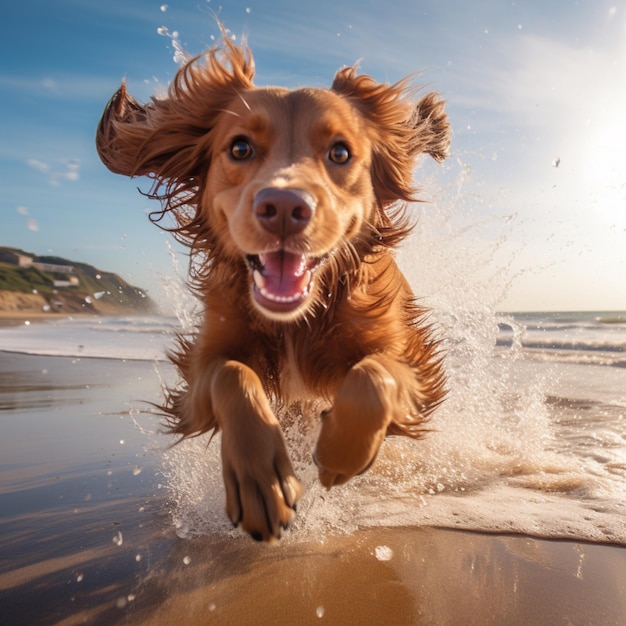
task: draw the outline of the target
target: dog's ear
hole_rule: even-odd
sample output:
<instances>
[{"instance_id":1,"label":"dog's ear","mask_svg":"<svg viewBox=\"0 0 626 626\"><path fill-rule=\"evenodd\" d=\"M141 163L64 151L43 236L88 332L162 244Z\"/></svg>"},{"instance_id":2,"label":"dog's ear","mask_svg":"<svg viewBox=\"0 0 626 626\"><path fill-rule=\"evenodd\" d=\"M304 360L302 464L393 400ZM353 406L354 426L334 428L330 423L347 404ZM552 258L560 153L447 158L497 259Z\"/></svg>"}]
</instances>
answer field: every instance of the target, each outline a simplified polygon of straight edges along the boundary
<instances>
[{"instance_id":1,"label":"dog's ear","mask_svg":"<svg viewBox=\"0 0 626 626\"><path fill-rule=\"evenodd\" d=\"M407 80L391 85L378 83L367 75L356 76L356 67L347 67L336 74L331 90L347 98L361 113L368 122L368 134L372 142L372 179L378 199L385 206L398 200L413 200L415 192L413 180L413 173L418 155L425 153L440 161L447 156L450 143L450 128L444 109L444 102L434 93L427 94L415 105L410 101L411 89L407 89Z\"/></svg>"},{"instance_id":2,"label":"dog's ear","mask_svg":"<svg viewBox=\"0 0 626 626\"><path fill-rule=\"evenodd\" d=\"M198 177L210 158L210 132L219 117L239 91L253 88L254 60L246 45L240 47L225 39L223 48L215 48L187 62L177 73L165 98L153 98L151 102L141 106L127 91L124 83L108 103L98 126L96 136L96 147L101 160L112 172L130 176L149 175L160 181L170 180L174 184Z\"/></svg>"},{"instance_id":3,"label":"dog's ear","mask_svg":"<svg viewBox=\"0 0 626 626\"><path fill-rule=\"evenodd\" d=\"M429 93L417 103L414 116L411 123L415 133L415 143L414 150L416 154L426 153L439 162L443 161L449 154L451 139L451 128L444 110L445 102L435 93Z\"/></svg>"},{"instance_id":4,"label":"dog's ear","mask_svg":"<svg viewBox=\"0 0 626 626\"><path fill-rule=\"evenodd\" d=\"M115 173L130 176L146 174L150 169L140 168L137 159L137 153L141 145L145 143L152 131L147 121L147 109L150 105L142 106L127 92L125 82L115 93L106 106L98 126L96 134L96 148L101 159L108 169Z\"/></svg>"}]
</instances>

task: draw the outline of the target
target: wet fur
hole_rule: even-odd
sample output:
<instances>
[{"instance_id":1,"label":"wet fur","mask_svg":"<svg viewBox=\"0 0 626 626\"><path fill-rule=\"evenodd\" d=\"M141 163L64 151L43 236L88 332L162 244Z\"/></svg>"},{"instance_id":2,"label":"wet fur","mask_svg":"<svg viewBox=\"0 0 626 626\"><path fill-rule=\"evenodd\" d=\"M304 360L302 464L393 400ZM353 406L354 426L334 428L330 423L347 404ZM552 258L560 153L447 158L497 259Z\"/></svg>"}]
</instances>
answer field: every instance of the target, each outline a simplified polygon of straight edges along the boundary
<instances>
[{"instance_id":1,"label":"wet fur","mask_svg":"<svg viewBox=\"0 0 626 626\"><path fill-rule=\"evenodd\" d=\"M291 519L302 490L292 467L273 407L316 398L327 403L314 456L322 483L330 488L369 468L386 434L421 436L425 419L444 398L444 378L436 344L425 321L426 311L418 305L391 252L410 230L403 203L416 199L412 175L418 155L425 153L440 161L448 154L450 131L442 101L433 92L412 103L416 95L404 81L394 85L380 84L350 67L339 70L330 89L254 88L251 51L228 42L187 63L176 75L166 98L139 105L122 86L108 103L97 131L97 149L108 169L127 176L150 176L154 182L149 195L162 201L162 209L150 216L158 224L167 213L175 219L174 235L190 249L190 283L204 306L204 319L192 338L182 338L173 358L183 380L179 387L169 390L164 406L171 432L186 437L220 429L227 514L256 539L278 538ZM262 310L251 296L251 276L244 257L269 247L271 236L257 224L250 206L260 189L268 187L306 188L317 200L315 216L303 232L289 238L291 248L323 258L305 306L291 314L275 315ZM258 151L250 161L237 163L223 154L235 132L252 136ZM328 146L339 137L351 147L351 161L344 166L327 161Z\"/></svg>"}]
</instances>

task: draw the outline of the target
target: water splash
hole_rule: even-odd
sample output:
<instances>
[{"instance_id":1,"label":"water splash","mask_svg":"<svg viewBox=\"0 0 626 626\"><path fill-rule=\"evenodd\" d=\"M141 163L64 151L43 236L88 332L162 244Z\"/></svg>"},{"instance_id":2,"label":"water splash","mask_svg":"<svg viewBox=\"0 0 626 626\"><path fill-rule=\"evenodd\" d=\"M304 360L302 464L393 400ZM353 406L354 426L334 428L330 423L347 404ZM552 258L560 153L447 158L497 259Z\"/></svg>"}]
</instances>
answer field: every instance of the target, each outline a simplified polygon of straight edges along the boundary
<instances>
[{"instance_id":1,"label":"water splash","mask_svg":"<svg viewBox=\"0 0 626 626\"><path fill-rule=\"evenodd\" d=\"M201 305L197 298L191 293L187 285L187 272L186 268L181 268L180 260L170 241L166 240L165 244L171 260L172 273L162 276L162 285L164 290L166 303L173 311L179 322L183 334L192 333L200 317Z\"/></svg>"},{"instance_id":2,"label":"water splash","mask_svg":"<svg viewBox=\"0 0 626 626\"><path fill-rule=\"evenodd\" d=\"M179 37L179 32L175 30L171 32L167 26L162 26L157 28L157 34L167 37L171 40L174 51L173 60L177 65L182 65L192 59L193 55L192 55L185 51Z\"/></svg>"},{"instance_id":3,"label":"water splash","mask_svg":"<svg viewBox=\"0 0 626 626\"><path fill-rule=\"evenodd\" d=\"M331 533L352 532L362 526L427 525L559 536L569 533L589 539L616 540L625 534L619 517L610 512L605 516L569 496L574 493L597 493L594 477L581 473L580 460L557 445L555 425L545 400L547 384L556 374L550 363L539 368L521 358L522 327L510 316L496 312L512 281L516 253L511 233L518 226L516 216L486 217L476 197L466 193L467 169L462 169L446 189L428 183L435 201L410 208L420 213L417 227L397 257L416 294L428 294L421 302L432 309L431 317L443 346L449 391L447 399L431 418L429 435L418 441L399 437L387 438L372 469L341 487L327 491L320 485L311 456L318 430L316 408L303 415L290 415L284 433L296 472L304 488L297 515L283 541L307 541ZM179 537L234 533L224 512L224 490L221 476L220 435L210 441L207 436L184 442L165 454L164 472L172 506L172 517ZM496 347L499 324L505 322L512 328L513 339L507 349Z\"/></svg>"}]
</instances>

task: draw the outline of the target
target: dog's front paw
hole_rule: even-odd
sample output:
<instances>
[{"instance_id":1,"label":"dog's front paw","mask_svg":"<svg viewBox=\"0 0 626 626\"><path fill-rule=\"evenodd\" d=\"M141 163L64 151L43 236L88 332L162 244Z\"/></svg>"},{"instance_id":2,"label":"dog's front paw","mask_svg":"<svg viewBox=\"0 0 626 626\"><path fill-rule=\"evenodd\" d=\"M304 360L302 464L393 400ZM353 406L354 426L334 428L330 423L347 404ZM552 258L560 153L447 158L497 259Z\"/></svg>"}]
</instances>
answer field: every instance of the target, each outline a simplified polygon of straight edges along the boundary
<instances>
[{"instance_id":1,"label":"dog's front paw","mask_svg":"<svg viewBox=\"0 0 626 626\"><path fill-rule=\"evenodd\" d=\"M322 413L322 426L313 457L318 468L319 480L328 490L333 486L343 484L356 475L366 472L374 461L386 434L387 420L381 420L379 427L371 423L367 424L370 428L364 428L363 420L353 420L343 419L332 410Z\"/></svg>"},{"instance_id":2,"label":"dog's front paw","mask_svg":"<svg viewBox=\"0 0 626 626\"><path fill-rule=\"evenodd\" d=\"M320 482L328 488L347 482L351 478L366 471L374 461L387 432L387 428L391 421L397 398L396 382L379 357L370 356L365 358L352 368L339 388L332 409L322 413L322 426L313 457L318 467Z\"/></svg>"},{"instance_id":3,"label":"dog's front paw","mask_svg":"<svg viewBox=\"0 0 626 626\"><path fill-rule=\"evenodd\" d=\"M238 442L233 441L223 432L222 445L223 476L226 492L226 513L235 527L239 526L257 541L271 541L279 538L294 517L296 504L302 493L302 487L295 475L278 425L267 425L259 432L255 433L252 445L246 446L246 450L239 449Z\"/></svg>"}]
</instances>

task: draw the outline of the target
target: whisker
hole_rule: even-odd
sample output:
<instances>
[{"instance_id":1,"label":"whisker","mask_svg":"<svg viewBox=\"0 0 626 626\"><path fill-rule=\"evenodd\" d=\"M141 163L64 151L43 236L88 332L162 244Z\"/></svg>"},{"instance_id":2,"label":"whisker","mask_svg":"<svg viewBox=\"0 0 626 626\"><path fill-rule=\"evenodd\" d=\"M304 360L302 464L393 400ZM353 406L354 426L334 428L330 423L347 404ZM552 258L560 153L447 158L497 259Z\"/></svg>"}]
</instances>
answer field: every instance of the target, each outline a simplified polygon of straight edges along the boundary
<instances>
[{"instance_id":1,"label":"whisker","mask_svg":"<svg viewBox=\"0 0 626 626\"><path fill-rule=\"evenodd\" d=\"M227 109L218 109L219 112L231 115L235 117L239 118L243 117L238 113L234 111Z\"/></svg>"},{"instance_id":2,"label":"whisker","mask_svg":"<svg viewBox=\"0 0 626 626\"><path fill-rule=\"evenodd\" d=\"M244 97L239 91L237 94L240 99L246 108L250 111L252 110L250 106Z\"/></svg>"}]
</instances>

